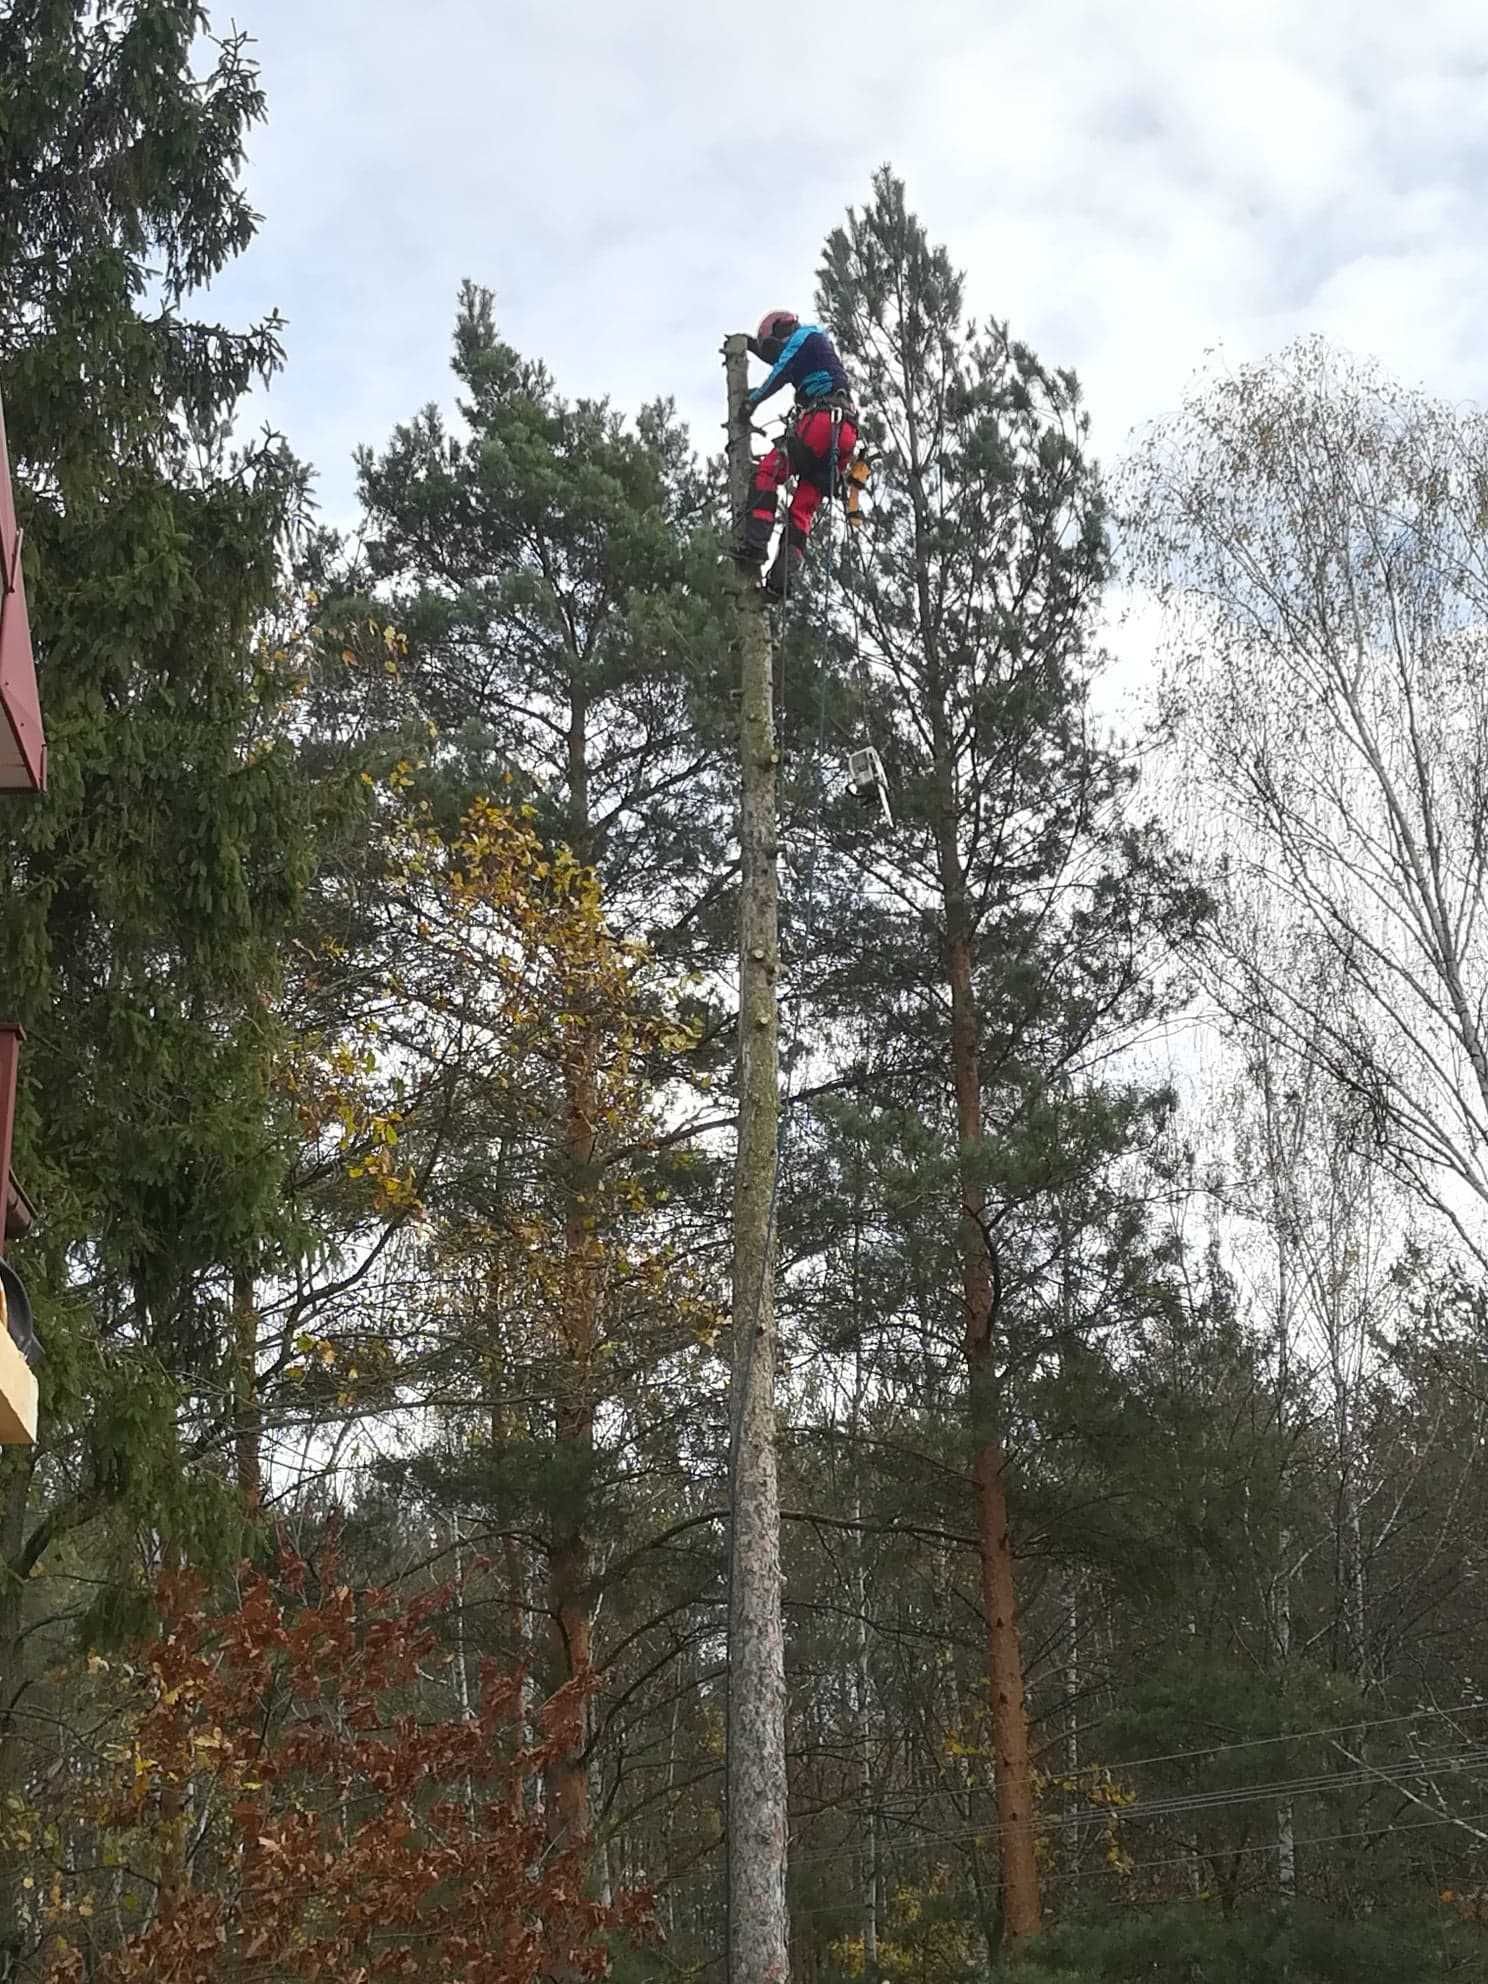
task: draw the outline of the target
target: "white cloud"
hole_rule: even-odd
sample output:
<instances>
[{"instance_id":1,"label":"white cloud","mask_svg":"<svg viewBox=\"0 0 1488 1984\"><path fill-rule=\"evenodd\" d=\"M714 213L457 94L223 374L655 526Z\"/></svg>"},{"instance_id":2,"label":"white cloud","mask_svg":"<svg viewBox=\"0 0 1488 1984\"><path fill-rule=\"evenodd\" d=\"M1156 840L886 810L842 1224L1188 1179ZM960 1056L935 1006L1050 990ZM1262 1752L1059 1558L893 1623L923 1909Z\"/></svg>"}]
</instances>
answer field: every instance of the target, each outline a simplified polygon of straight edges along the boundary
<instances>
[{"instance_id":1,"label":"white cloud","mask_svg":"<svg viewBox=\"0 0 1488 1984\"><path fill-rule=\"evenodd\" d=\"M1173 404L1209 345L1242 357L1314 327L1456 396L1474 387L1485 290L1477 253L1488 152L1481 134L1488 14L1462 0L1426 0L1406 11L1385 0L1223 0L1201 11L1175 0L931 0L911 10L892 0L806 12L574 0L360 0L246 0L237 19L260 40L271 122L253 141L252 192L267 217L259 243L217 287L217 307L236 319L277 302L290 318L290 366L268 404L297 447L317 463L331 514L351 512L350 449L449 389L447 358L455 289L464 274L494 285L504 333L547 360L568 392L610 392L622 406L672 392L708 447L716 440L719 335L776 302L808 301L821 240L885 158L895 163L926 223L967 271L971 307L1005 316L1050 359L1084 375L1102 454L1114 454L1129 426Z\"/></svg>"}]
</instances>

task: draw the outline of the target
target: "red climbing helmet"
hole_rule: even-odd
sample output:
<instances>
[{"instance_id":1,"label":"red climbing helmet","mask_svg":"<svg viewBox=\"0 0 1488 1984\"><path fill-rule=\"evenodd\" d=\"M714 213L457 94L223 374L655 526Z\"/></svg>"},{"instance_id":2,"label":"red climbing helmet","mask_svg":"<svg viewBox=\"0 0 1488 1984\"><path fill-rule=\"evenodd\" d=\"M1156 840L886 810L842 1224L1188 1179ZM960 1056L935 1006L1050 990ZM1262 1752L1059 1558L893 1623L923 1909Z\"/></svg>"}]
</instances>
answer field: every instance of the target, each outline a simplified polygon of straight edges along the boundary
<instances>
[{"instance_id":1,"label":"red climbing helmet","mask_svg":"<svg viewBox=\"0 0 1488 1984\"><path fill-rule=\"evenodd\" d=\"M787 310L771 310L761 319L756 336L759 342L773 337L783 339L787 338L798 328L800 320L796 314Z\"/></svg>"}]
</instances>

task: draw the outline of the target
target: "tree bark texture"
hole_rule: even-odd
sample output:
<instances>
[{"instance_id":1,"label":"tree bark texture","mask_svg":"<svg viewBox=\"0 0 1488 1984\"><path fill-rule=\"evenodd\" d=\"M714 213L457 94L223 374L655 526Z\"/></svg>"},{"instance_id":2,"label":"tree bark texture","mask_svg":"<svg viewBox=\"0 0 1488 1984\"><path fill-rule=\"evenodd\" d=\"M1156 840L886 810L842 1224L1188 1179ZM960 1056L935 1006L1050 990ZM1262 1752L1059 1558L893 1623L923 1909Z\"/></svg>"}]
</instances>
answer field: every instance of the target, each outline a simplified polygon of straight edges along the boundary
<instances>
[{"instance_id":1,"label":"tree bark texture","mask_svg":"<svg viewBox=\"0 0 1488 1984\"><path fill-rule=\"evenodd\" d=\"M729 1984L783 1984L787 1974L786 1846L787 1842L786 1707L775 1420L774 1199L779 1109L776 753L773 722L771 641L762 603L739 571L735 622L740 659L741 854L738 1078L739 1120L734 1196L733 1343L727 1807L729 1882ZM749 427L742 407L748 380L745 340L736 335L724 346L728 390L730 495L736 520L746 507L752 472Z\"/></svg>"},{"instance_id":2,"label":"tree bark texture","mask_svg":"<svg viewBox=\"0 0 1488 1984\"><path fill-rule=\"evenodd\" d=\"M232 1304L235 1357L235 1415L234 1434L237 1483L245 1520L251 1525L261 1512L262 1493L261 1413L257 1380L258 1324L255 1283L251 1272L240 1268L233 1275Z\"/></svg>"},{"instance_id":3,"label":"tree bark texture","mask_svg":"<svg viewBox=\"0 0 1488 1984\"><path fill-rule=\"evenodd\" d=\"M35 1467L34 1450L12 1448L0 1457L0 1792L13 1796L25 1786L26 1754L11 1710L24 1687L24 1623L26 1522ZM6 1840L0 1842L0 1984L17 1977L36 1926L22 1881L31 1868L32 1852Z\"/></svg>"},{"instance_id":4,"label":"tree bark texture","mask_svg":"<svg viewBox=\"0 0 1488 1984\"><path fill-rule=\"evenodd\" d=\"M1025 1699L1012 1543L1006 1501L1005 1456L998 1430L1000 1402L993 1336L995 1299L984 1191L975 1174L974 1154L983 1137L977 1019L969 942L955 914L952 897L947 961L952 1011L952 1061L961 1157L961 1245L969 1410L975 1445L973 1464L982 1601L986 1622L986 1674L993 1737L1004 1938L1012 1943L1036 1933L1041 1925L1030 1739Z\"/></svg>"},{"instance_id":5,"label":"tree bark texture","mask_svg":"<svg viewBox=\"0 0 1488 1984\"><path fill-rule=\"evenodd\" d=\"M597 1103L596 1042L592 1029L579 1029L565 1066L567 1200L561 1325L564 1355L556 1417L557 1441L563 1458L566 1504L553 1512L554 1531L548 1561L548 1606L556 1639L560 1675L565 1682L587 1675L592 1664L590 1546L587 1518L595 1439L594 1368L603 1264L592 1205ZM570 1842L589 1835L591 1816L585 1714L583 1725L548 1770L546 1813L550 1839Z\"/></svg>"}]
</instances>

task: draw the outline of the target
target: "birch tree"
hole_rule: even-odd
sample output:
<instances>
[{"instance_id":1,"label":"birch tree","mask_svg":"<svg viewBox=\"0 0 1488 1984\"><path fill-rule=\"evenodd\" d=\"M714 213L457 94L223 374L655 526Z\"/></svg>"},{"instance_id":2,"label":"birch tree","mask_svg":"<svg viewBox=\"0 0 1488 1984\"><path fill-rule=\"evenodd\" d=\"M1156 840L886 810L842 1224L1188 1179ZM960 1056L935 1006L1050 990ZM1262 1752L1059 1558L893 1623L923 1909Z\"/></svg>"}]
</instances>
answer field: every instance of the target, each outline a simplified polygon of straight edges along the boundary
<instances>
[{"instance_id":1,"label":"birch tree","mask_svg":"<svg viewBox=\"0 0 1488 1984\"><path fill-rule=\"evenodd\" d=\"M1217 919L1210 954L1215 988L1228 1000L1259 990L1266 1029L1315 1059L1358 1102L1362 1133L1480 1266L1488 1262L1488 953L1483 912L1488 859L1488 419L1431 400L1311 339L1269 361L1201 380L1176 416L1153 429L1133 466L1127 490L1136 573L1163 606L1163 707L1185 790L1229 905L1259 893L1269 906L1258 924L1227 914ZM1298 929L1317 968L1299 971L1282 929Z\"/></svg>"}]
</instances>

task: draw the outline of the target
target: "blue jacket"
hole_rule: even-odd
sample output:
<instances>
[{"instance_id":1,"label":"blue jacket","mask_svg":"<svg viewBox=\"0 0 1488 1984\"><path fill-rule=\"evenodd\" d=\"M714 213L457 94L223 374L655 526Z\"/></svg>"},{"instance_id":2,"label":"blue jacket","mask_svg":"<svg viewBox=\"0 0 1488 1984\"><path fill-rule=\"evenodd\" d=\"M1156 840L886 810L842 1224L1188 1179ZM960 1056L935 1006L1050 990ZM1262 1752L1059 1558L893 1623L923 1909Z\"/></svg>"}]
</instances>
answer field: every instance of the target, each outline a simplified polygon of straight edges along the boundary
<instances>
[{"instance_id":1,"label":"blue jacket","mask_svg":"<svg viewBox=\"0 0 1488 1984\"><path fill-rule=\"evenodd\" d=\"M799 401L823 399L835 393L848 391L847 375L829 337L820 327L802 324L791 336L764 382L749 394L747 404L755 408L785 385L794 386Z\"/></svg>"}]
</instances>

